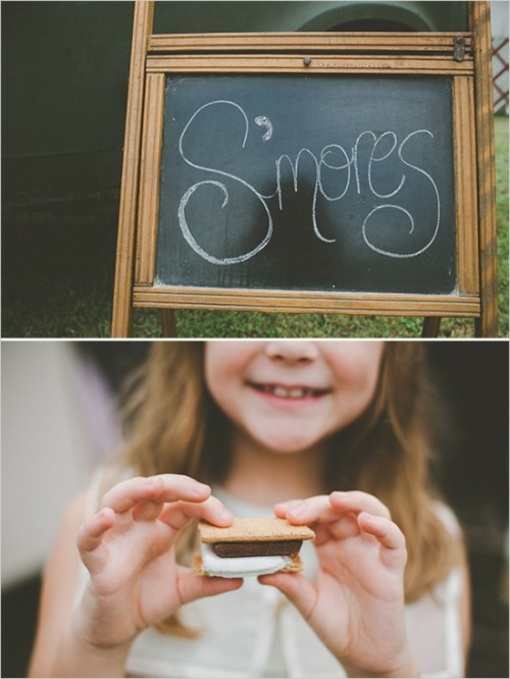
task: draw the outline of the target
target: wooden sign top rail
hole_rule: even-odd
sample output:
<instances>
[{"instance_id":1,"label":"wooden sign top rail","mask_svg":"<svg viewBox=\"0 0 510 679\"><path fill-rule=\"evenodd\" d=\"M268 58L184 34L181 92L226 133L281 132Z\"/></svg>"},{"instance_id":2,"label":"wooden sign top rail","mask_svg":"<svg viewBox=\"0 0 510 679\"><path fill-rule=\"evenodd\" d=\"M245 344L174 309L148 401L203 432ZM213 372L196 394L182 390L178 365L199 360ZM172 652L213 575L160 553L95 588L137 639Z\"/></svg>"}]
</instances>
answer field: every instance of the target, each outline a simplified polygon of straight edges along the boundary
<instances>
[{"instance_id":1,"label":"wooden sign top rail","mask_svg":"<svg viewBox=\"0 0 510 679\"><path fill-rule=\"evenodd\" d=\"M250 52L263 51L282 52L295 50L308 52L331 50L337 52L353 52L418 53L422 52L454 55L456 40L462 44L464 51L464 58L472 58L473 44L472 34L467 32L441 32L407 33L347 32L345 33L224 33L202 34L158 34L150 36L148 49L149 53L173 52L206 52L223 51Z\"/></svg>"}]
</instances>

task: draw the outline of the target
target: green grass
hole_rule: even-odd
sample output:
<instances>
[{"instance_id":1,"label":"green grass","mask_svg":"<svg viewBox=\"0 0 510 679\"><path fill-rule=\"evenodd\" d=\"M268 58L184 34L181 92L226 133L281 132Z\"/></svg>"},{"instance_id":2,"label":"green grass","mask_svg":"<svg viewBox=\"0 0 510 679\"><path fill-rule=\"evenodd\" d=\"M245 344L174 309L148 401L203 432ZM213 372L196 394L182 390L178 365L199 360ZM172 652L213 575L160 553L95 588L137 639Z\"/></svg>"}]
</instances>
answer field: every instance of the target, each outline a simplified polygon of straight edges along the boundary
<instances>
[{"instance_id":1,"label":"green grass","mask_svg":"<svg viewBox=\"0 0 510 679\"><path fill-rule=\"evenodd\" d=\"M508 337L509 319L509 200L509 122L507 116L495 116L496 167L496 206L497 240L498 278L498 308L499 318L498 326L500 336Z\"/></svg>"},{"instance_id":2,"label":"green grass","mask_svg":"<svg viewBox=\"0 0 510 679\"><path fill-rule=\"evenodd\" d=\"M115 253L116 203L112 201L100 204L63 206L28 211L24 210L10 211L4 218L2 228L2 337L93 337L102 338L110 336ZM327 314L297 314L184 310L176 312L178 336L184 337L419 337L421 330L422 318L372 316L364 317ZM495 117L496 149L498 258L498 332L501 337L508 337L508 278L508 117ZM161 336L159 311L150 309L136 309L133 315L133 336L149 338ZM462 318L447 318L442 320L440 337L474 337L474 320Z\"/></svg>"}]
</instances>

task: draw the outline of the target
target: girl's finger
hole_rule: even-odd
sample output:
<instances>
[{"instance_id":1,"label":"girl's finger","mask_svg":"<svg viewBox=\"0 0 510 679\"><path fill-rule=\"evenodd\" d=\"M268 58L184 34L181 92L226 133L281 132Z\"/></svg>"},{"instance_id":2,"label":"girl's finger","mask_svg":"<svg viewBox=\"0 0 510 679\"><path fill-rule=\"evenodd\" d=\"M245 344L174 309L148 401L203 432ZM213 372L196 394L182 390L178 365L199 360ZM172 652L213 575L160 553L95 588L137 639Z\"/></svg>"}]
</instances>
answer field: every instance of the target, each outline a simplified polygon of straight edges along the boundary
<instances>
[{"instance_id":1,"label":"girl's finger","mask_svg":"<svg viewBox=\"0 0 510 679\"><path fill-rule=\"evenodd\" d=\"M346 515L338 518L335 522L323 523L319 523L311 524L315 533L314 544L316 548L320 548L332 539L344 539L359 535L361 532L355 517L351 515Z\"/></svg>"},{"instance_id":2,"label":"girl's finger","mask_svg":"<svg viewBox=\"0 0 510 679\"><path fill-rule=\"evenodd\" d=\"M390 519L390 513L387 507L375 496L359 491L342 492L336 491L327 496L323 495L311 497L301 501L294 500L276 505L275 510L278 516L285 517L292 523L307 523L321 521L335 521L342 514L352 514L356 515L363 511Z\"/></svg>"},{"instance_id":3,"label":"girl's finger","mask_svg":"<svg viewBox=\"0 0 510 679\"><path fill-rule=\"evenodd\" d=\"M151 501L164 502L169 502L181 499L194 502L203 502L210 494L210 487L203 484L185 475L169 474L163 474L152 477L134 477L116 485L105 494L102 500L102 507L110 507L119 514L134 508L137 504Z\"/></svg>"},{"instance_id":4,"label":"girl's finger","mask_svg":"<svg viewBox=\"0 0 510 679\"><path fill-rule=\"evenodd\" d=\"M227 527L231 525L234 518L232 514L217 498L211 496L202 503L186 502L182 501L169 503L158 518L177 531L184 529L194 518L202 519L220 527Z\"/></svg>"},{"instance_id":5,"label":"girl's finger","mask_svg":"<svg viewBox=\"0 0 510 679\"><path fill-rule=\"evenodd\" d=\"M276 516L280 518L284 518L289 510L303 502L303 499L294 499L279 503L274 505L273 510Z\"/></svg>"},{"instance_id":6,"label":"girl's finger","mask_svg":"<svg viewBox=\"0 0 510 679\"><path fill-rule=\"evenodd\" d=\"M332 537L336 539L342 539L359 534L359 528L355 519L352 514L341 514L337 511L331 511L325 499L326 496L319 496L323 499L312 498L314 503L302 500L294 500L279 504L274 507L275 514L281 518L285 518L292 523L305 523L313 528L315 534L314 543L316 547L320 547L330 541ZM318 517L317 509L323 509ZM302 510L304 518L298 518ZM314 509L314 514L309 513Z\"/></svg>"},{"instance_id":7,"label":"girl's finger","mask_svg":"<svg viewBox=\"0 0 510 679\"><path fill-rule=\"evenodd\" d=\"M388 566L404 566L407 558L406 543L404 535L395 523L385 517L375 516L365 512L361 512L358 517L358 525L362 531L375 537L383 548L382 557Z\"/></svg>"},{"instance_id":8,"label":"girl's finger","mask_svg":"<svg viewBox=\"0 0 510 679\"><path fill-rule=\"evenodd\" d=\"M110 509L106 508L93 516L86 519L83 523L78 532L77 539L77 545L82 561L88 570L92 573L100 569L102 563L101 550L103 539L108 530L115 524L115 513Z\"/></svg>"},{"instance_id":9,"label":"girl's finger","mask_svg":"<svg viewBox=\"0 0 510 679\"><path fill-rule=\"evenodd\" d=\"M98 513L86 519L81 526L78 532L77 539L77 545L80 552L85 553L93 552L101 543L105 533L115 524L115 516L112 510L105 508Z\"/></svg>"},{"instance_id":10,"label":"girl's finger","mask_svg":"<svg viewBox=\"0 0 510 679\"><path fill-rule=\"evenodd\" d=\"M370 534L377 538L383 547L389 550L396 550L405 548L405 537L395 523L386 518L372 515L366 512L362 512L358 517L358 523L362 531Z\"/></svg>"},{"instance_id":11,"label":"girl's finger","mask_svg":"<svg viewBox=\"0 0 510 679\"><path fill-rule=\"evenodd\" d=\"M159 502L150 501L135 506L132 511L132 516L135 521L153 521L157 519L161 513L165 503Z\"/></svg>"},{"instance_id":12,"label":"girl's finger","mask_svg":"<svg viewBox=\"0 0 510 679\"><path fill-rule=\"evenodd\" d=\"M277 574L259 576L258 579L261 584L275 587L281 591L294 605L303 616L305 620L309 619L315 607L317 598L317 591L314 585L310 582L302 575L298 573L275 573Z\"/></svg>"},{"instance_id":13,"label":"girl's finger","mask_svg":"<svg viewBox=\"0 0 510 679\"><path fill-rule=\"evenodd\" d=\"M358 535L360 531L354 515L350 512L343 512L333 507L329 501L329 497L324 495L312 497L294 505L288 510L285 516L290 523L299 525L303 524L310 525L316 533L315 543L317 547L329 541L332 537L336 539L344 539L353 536Z\"/></svg>"},{"instance_id":14,"label":"girl's finger","mask_svg":"<svg viewBox=\"0 0 510 679\"><path fill-rule=\"evenodd\" d=\"M180 600L182 605L190 602L199 598L220 594L238 589L242 586L243 582L242 578L226 578L197 576L190 568L179 567L178 573L177 586Z\"/></svg>"},{"instance_id":15,"label":"girl's finger","mask_svg":"<svg viewBox=\"0 0 510 679\"><path fill-rule=\"evenodd\" d=\"M350 491L344 492L336 491L330 494L329 499L332 506L336 509L345 512L351 512L357 514L364 511L377 516L381 516L389 519L391 516L388 508L379 499L372 495L361 491Z\"/></svg>"},{"instance_id":16,"label":"girl's finger","mask_svg":"<svg viewBox=\"0 0 510 679\"><path fill-rule=\"evenodd\" d=\"M285 516L290 523L299 525L325 521L333 521L339 518L339 512L332 507L329 501L329 497L325 495L321 495L308 498L300 502L294 504L286 511Z\"/></svg>"}]
</instances>

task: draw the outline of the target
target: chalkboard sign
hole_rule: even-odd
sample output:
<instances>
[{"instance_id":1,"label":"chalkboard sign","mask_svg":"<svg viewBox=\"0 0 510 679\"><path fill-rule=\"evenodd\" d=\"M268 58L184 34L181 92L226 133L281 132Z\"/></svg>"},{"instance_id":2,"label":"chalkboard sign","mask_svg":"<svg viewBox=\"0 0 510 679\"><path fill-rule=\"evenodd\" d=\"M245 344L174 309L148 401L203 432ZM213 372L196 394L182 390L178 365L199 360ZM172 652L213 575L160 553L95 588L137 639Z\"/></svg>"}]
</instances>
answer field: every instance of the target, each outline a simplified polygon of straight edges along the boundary
<instances>
[{"instance_id":1,"label":"chalkboard sign","mask_svg":"<svg viewBox=\"0 0 510 679\"><path fill-rule=\"evenodd\" d=\"M438 294L451 294L456 288L456 235L452 100L452 78L444 76L336 75L321 74L237 75L166 75L155 286L177 285L222 288Z\"/></svg>"},{"instance_id":2,"label":"chalkboard sign","mask_svg":"<svg viewBox=\"0 0 510 679\"><path fill-rule=\"evenodd\" d=\"M440 317L461 316L480 319L481 334L489 336L496 332L495 228L490 63L490 28L487 2L471 3L471 33L322 33L151 35L153 2L136 1L120 211L112 336L129 334L132 306L162 308L164 332L172 332L172 310L180 308L425 316L425 333L436 334ZM474 51L474 31L479 35L479 48Z\"/></svg>"}]
</instances>

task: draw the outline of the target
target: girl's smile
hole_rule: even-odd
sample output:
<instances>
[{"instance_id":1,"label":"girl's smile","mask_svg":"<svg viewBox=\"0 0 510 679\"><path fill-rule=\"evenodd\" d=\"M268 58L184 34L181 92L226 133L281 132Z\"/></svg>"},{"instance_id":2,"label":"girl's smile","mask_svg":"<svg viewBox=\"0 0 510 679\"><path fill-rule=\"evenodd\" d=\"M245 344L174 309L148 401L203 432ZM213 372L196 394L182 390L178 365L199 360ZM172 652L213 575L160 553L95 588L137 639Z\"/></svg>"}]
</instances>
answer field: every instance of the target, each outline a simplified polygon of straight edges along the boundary
<instances>
[{"instance_id":1,"label":"girl's smile","mask_svg":"<svg viewBox=\"0 0 510 679\"><path fill-rule=\"evenodd\" d=\"M273 453L292 453L311 449L323 443L326 438L353 421L365 410L372 398L376 387L382 350L382 343L334 342L320 342L296 340L271 341L209 342L206 347L205 362L206 383L213 398L234 424L241 439Z\"/></svg>"},{"instance_id":2,"label":"girl's smile","mask_svg":"<svg viewBox=\"0 0 510 679\"><path fill-rule=\"evenodd\" d=\"M295 384L284 384L248 383L248 386L263 396L276 399L279 401L310 402L314 402L323 397L331 391L327 388L320 388Z\"/></svg>"}]
</instances>

